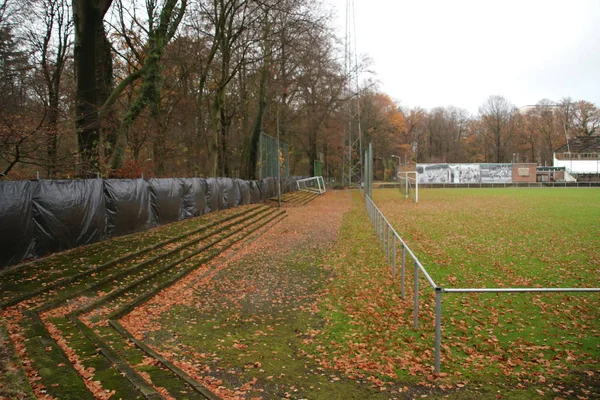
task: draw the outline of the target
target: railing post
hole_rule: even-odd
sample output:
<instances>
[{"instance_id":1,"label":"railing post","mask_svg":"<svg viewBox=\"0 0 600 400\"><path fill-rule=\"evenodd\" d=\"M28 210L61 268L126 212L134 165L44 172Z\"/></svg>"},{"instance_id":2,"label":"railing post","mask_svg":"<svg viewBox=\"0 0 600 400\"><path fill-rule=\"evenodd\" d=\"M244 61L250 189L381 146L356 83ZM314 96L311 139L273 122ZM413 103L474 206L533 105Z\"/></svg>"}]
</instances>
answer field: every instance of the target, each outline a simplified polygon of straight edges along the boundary
<instances>
[{"instance_id":1,"label":"railing post","mask_svg":"<svg viewBox=\"0 0 600 400\"><path fill-rule=\"evenodd\" d=\"M403 300L405 300L405 277L406 257L406 248L403 242L402 245L402 250L401 271L401 295Z\"/></svg>"},{"instance_id":2,"label":"railing post","mask_svg":"<svg viewBox=\"0 0 600 400\"><path fill-rule=\"evenodd\" d=\"M436 296L435 333L435 367L434 371L436 375L440 373L441 356L441 324L442 302L442 296L443 292L441 287L435 288Z\"/></svg>"},{"instance_id":3,"label":"railing post","mask_svg":"<svg viewBox=\"0 0 600 400\"><path fill-rule=\"evenodd\" d=\"M418 329L418 320L419 304L418 300L419 282L419 267L417 262L415 259L414 264L414 303L413 324L415 329Z\"/></svg>"},{"instance_id":4,"label":"railing post","mask_svg":"<svg viewBox=\"0 0 600 400\"><path fill-rule=\"evenodd\" d=\"M390 262L390 242L391 231L390 226L387 224L386 223L387 229L387 238L386 245L387 261L388 265Z\"/></svg>"},{"instance_id":5,"label":"railing post","mask_svg":"<svg viewBox=\"0 0 600 400\"><path fill-rule=\"evenodd\" d=\"M387 225L383 216L383 214L381 214L382 218L382 224L381 228L382 228L381 234L382 242L382 250L384 253L385 255L385 249L386 231Z\"/></svg>"},{"instance_id":6,"label":"railing post","mask_svg":"<svg viewBox=\"0 0 600 400\"><path fill-rule=\"evenodd\" d=\"M393 256L392 268L392 272L393 278L395 281L396 277L397 270L396 265L397 260L396 241L396 236L394 233L393 237L392 242L393 240L393 251L392 258Z\"/></svg>"}]
</instances>

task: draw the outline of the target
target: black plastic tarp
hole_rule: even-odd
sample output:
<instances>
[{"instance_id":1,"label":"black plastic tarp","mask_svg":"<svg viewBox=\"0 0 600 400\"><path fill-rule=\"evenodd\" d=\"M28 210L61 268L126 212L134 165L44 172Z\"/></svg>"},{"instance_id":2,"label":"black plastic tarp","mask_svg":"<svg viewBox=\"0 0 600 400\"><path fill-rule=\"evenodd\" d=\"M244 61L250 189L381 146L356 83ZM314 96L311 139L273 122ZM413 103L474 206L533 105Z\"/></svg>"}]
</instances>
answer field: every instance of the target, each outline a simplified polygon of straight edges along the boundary
<instances>
[{"instance_id":1,"label":"black plastic tarp","mask_svg":"<svg viewBox=\"0 0 600 400\"><path fill-rule=\"evenodd\" d=\"M259 203L261 200L261 193L260 188L257 181L250 181L249 184L250 193L251 203Z\"/></svg>"},{"instance_id":2,"label":"black plastic tarp","mask_svg":"<svg viewBox=\"0 0 600 400\"><path fill-rule=\"evenodd\" d=\"M149 179L148 181L150 188L150 200L155 219L158 225L166 224L180 220L182 213L183 189L183 184L180 179L169 178L163 179Z\"/></svg>"},{"instance_id":3,"label":"black plastic tarp","mask_svg":"<svg viewBox=\"0 0 600 400\"><path fill-rule=\"evenodd\" d=\"M240 205L246 205L251 203L250 182L244 180L238 179L235 180L238 186L240 195Z\"/></svg>"},{"instance_id":4,"label":"black plastic tarp","mask_svg":"<svg viewBox=\"0 0 600 400\"><path fill-rule=\"evenodd\" d=\"M102 180L44 180L39 182L33 196L33 218L35 225L36 252L41 255L64 250L81 245L97 242L105 237L106 214L104 201Z\"/></svg>"},{"instance_id":5,"label":"black plastic tarp","mask_svg":"<svg viewBox=\"0 0 600 400\"><path fill-rule=\"evenodd\" d=\"M235 207L239 204L240 200L240 195L238 186L233 179L229 178L217 178L218 187L220 194L221 201L219 205L221 207L218 209L226 209Z\"/></svg>"},{"instance_id":6,"label":"black plastic tarp","mask_svg":"<svg viewBox=\"0 0 600 400\"><path fill-rule=\"evenodd\" d=\"M140 231L164 224L210 212L252 203L257 203L277 195L275 178L266 178L260 181L250 181L228 178L166 178L168 179L132 180L111 179L107 180L54 180L7 182L0 182L0 268L53 252L95 242L107 237L118 236ZM296 177L282 178L282 193L296 189Z\"/></svg>"},{"instance_id":7,"label":"black plastic tarp","mask_svg":"<svg viewBox=\"0 0 600 400\"><path fill-rule=\"evenodd\" d=\"M275 179L273 178L266 178L260 181L261 194L261 198L263 201L268 199L276 195L275 186Z\"/></svg>"},{"instance_id":8,"label":"black plastic tarp","mask_svg":"<svg viewBox=\"0 0 600 400\"><path fill-rule=\"evenodd\" d=\"M221 205L222 201L222 196L220 195L219 186L215 178L207 178L205 182L206 182L207 191L206 192L206 213L223 209Z\"/></svg>"},{"instance_id":9,"label":"black plastic tarp","mask_svg":"<svg viewBox=\"0 0 600 400\"><path fill-rule=\"evenodd\" d=\"M119 179L104 180L104 190L108 215L108 236L119 236L151 228L157 225L156 224L150 201L150 192L148 183L142 179L131 180Z\"/></svg>"},{"instance_id":10,"label":"black plastic tarp","mask_svg":"<svg viewBox=\"0 0 600 400\"><path fill-rule=\"evenodd\" d=\"M204 214L206 210L207 185L205 180L200 178L186 178L181 179L183 188L183 194L181 215L182 219L195 217Z\"/></svg>"},{"instance_id":11,"label":"black plastic tarp","mask_svg":"<svg viewBox=\"0 0 600 400\"><path fill-rule=\"evenodd\" d=\"M22 181L16 182L4 182L0 186L0 267L20 262L25 259L37 256L34 252L34 225L32 217L32 197L34 189L38 182Z\"/></svg>"}]
</instances>

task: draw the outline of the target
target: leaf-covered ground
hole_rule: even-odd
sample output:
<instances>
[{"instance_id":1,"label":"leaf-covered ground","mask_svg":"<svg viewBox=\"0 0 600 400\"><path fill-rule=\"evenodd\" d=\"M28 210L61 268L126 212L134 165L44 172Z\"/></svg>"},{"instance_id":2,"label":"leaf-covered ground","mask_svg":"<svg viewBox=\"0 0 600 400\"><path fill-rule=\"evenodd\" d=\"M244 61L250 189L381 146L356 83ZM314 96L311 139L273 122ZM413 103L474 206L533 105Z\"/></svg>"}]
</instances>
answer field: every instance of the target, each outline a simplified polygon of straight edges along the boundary
<instances>
[{"instance_id":1,"label":"leaf-covered ground","mask_svg":"<svg viewBox=\"0 0 600 400\"><path fill-rule=\"evenodd\" d=\"M123 320L124 325L138 337L175 361L177 365L199 380L212 384L211 388L224 398L253 398L274 399L287 398L342 399L386 398L379 389L348 378L344 374L325 368L316 360L316 356L306 351L323 330L325 322L318 305L335 276L326 262L336 243L344 215L351 205L349 192L334 192L323 196L306 207L288 209L288 217L247 248L222 264L208 275L192 275L131 314Z\"/></svg>"},{"instance_id":2,"label":"leaf-covered ground","mask_svg":"<svg viewBox=\"0 0 600 400\"><path fill-rule=\"evenodd\" d=\"M367 218L363 200L357 192L330 192L305 206L287 207L287 217L244 247L237 246L207 263L122 317L119 322L140 341L224 399L377 399L451 398L460 399L503 398L600 398L599 294L509 295L444 295L442 375L433 375L433 296L425 281L421 280L421 329L412 329L412 267L407 270L407 300L400 298L399 281L395 279ZM510 286L599 286L600 191L515 190L423 191L418 205L406 201L394 190L375 191L375 200L440 285L451 287ZM100 370L106 361L63 314L81 306L72 301L67 308L57 308L42 314L44 324L83 378L103 398L128 398L118 371ZM22 362L37 395L70 385L65 362L51 361L56 347L49 338L35 336L44 326L9 310L4 315L12 333L17 323L24 327L13 341L24 356ZM142 355L105 323L111 302L82 317L82 321L166 398L187 398L193 394L188 386L176 384L155 358ZM19 282L31 291L39 284L70 276L116 256L95 246L42 260ZM19 399L32 396L11 346L0 345L0 366L14 378L0 377L1 399L11 389ZM183 224L112 242L114 254L124 254L174 236L193 225ZM5 300L19 295L19 283L5 277L0 278ZM18 304L17 311L62 297L58 291ZM61 377L59 387L52 385L53 377ZM205 223L223 216L204 216ZM0 330L0 340L6 342L6 333Z\"/></svg>"}]
</instances>

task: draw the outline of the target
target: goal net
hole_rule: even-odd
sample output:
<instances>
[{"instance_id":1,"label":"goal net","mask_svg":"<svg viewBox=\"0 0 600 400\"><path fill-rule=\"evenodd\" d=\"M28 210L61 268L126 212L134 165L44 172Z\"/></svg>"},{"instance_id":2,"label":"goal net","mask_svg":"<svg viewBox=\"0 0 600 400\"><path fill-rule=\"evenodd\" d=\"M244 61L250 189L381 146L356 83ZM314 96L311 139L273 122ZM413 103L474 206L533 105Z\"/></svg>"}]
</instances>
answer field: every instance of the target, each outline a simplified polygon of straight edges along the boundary
<instances>
[{"instance_id":1,"label":"goal net","mask_svg":"<svg viewBox=\"0 0 600 400\"><path fill-rule=\"evenodd\" d=\"M403 171L398 173L398 177L399 187L401 194L407 199L412 199L416 203L418 203L418 193L419 189L418 184L418 173L415 171Z\"/></svg>"},{"instance_id":2,"label":"goal net","mask_svg":"<svg viewBox=\"0 0 600 400\"><path fill-rule=\"evenodd\" d=\"M326 192L324 181L321 175L314 177L297 180L297 189L301 191L313 192L314 193L322 194Z\"/></svg>"}]
</instances>

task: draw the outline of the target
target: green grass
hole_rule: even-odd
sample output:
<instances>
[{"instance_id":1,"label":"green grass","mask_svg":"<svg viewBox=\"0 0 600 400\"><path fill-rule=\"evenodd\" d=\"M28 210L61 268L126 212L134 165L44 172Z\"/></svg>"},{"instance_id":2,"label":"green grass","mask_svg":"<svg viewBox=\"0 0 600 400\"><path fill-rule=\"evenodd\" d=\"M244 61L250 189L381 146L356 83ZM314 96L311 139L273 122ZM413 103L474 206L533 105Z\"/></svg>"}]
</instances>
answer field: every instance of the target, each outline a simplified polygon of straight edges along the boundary
<instances>
[{"instance_id":1,"label":"green grass","mask_svg":"<svg viewBox=\"0 0 600 400\"><path fill-rule=\"evenodd\" d=\"M315 300L327 285L330 271L322 265L326 252L295 252L279 255L246 257L242 262L237 262L213 278L211 285L196 287L192 304L174 306L161 314L159 322L163 329L150 333L147 343L164 351L176 353L177 360L193 362L194 358L209 366L212 375L223 381L224 386L238 391L255 377L259 382L246 392L246 396L273 399L285 398L342 399L387 398L378 391L323 368L304 353L305 344L313 340L313 335L318 335L324 321L321 315L312 308Z\"/></svg>"},{"instance_id":2,"label":"green grass","mask_svg":"<svg viewBox=\"0 0 600 400\"><path fill-rule=\"evenodd\" d=\"M449 376L430 381L425 379L433 370L434 297L427 283L421 279L420 330L412 330L412 263L408 270L408 296L405 302L398 295L398 282L391 279L390 270L364 217L364 204L355 198L354 210L347 215L334 259L339 277L325 306L329 308L329 322L321 343L330 343L335 356L358 374L371 374L383 380L420 382L422 386L433 388L463 387L451 397L490 395L497 391L512 398L540 396L538 389L546 396L599 395L600 325L599 294L445 294L443 305L443 347L442 370ZM455 190L422 190L419 205L405 201L396 190L379 190L374 193L376 203L426 267L437 284L447 287L600 287L599 276L600 190L545 189ZM374 362L357 368L360 359L369 359Z\"/></svg>"},{"instance_id":3,"label":"green grass","mask_svg":"<svg viewBox=\"0 0 600 400\"><path fill-rule=\"evenodd\" d=\"M4 321L0 318L0 398L15 399L33 399L35 397L22 366L21 361L18 357L14 348L9 338L9 335L4 325Z\"/></svg>"},{"instance_id":4,"label":"green grass","mask_svg":"<svg viewBox=\"0 0 600 400\"><path fill-rule=\"evenodd\" d=\"M377 192L375 200L426 267L437 284L448 287L600 287L600 191L581 189L493 189L472 190L459 189L455 190L427 190L422 192L420 204L402 202L393 191ZM445 296L444 304L446 323L444 340L449 347L445 352L445 365L457 365L456 369L468 375L483 369L511 376L534 376L597 369L600 356L600 312L597 307L600 294L555 293L551 294L450 294Z\"/></svg>"},{"instance_id":5,"label":"green grass","mask_svg":"<svg viewBox=\"0 0 600 400\"><path fill-rule=\"evenodd\" d=\"M600 191L592 189L448 189L446 190L422 190L420 204L408 203L399 198L396 190L375 191L375 201L413 249L421 254L420 258L438 284L451 286L450 277L456 277L456 286L584 286L600 287L600 276L596 273L600 264L600 253L597 249L600 244Z\"/></svg>"}]
</instances>

